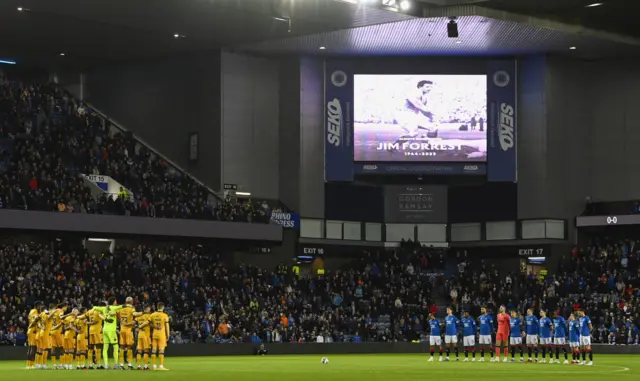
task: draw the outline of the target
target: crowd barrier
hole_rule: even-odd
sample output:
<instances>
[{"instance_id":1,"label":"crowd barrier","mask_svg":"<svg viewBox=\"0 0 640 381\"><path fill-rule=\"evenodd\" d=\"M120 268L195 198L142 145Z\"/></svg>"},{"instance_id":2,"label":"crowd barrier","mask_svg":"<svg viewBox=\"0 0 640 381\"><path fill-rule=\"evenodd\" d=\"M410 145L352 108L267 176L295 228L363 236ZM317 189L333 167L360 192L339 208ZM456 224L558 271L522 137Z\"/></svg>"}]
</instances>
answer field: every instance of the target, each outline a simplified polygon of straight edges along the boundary
<instances>
[{"instance_id":1,"label":"crowd barrier","mask_svg":"<svg viewBox=\"0 0 640 381\"><path fill-rule=\"evenodd\" d=\"M293 343L273 344L265 345L270 355L321 355L350 354L384 354L388 353L399 354L416 354L429 352L429 346L425 343L403 343ZM171 357L251 355L255 354L256 346L252 344L183 344L169 346L167 350L167 356ZM594 345L594 355L603 354L640 354L640 346L633 345L629 346L618 345L614 346L608 345ZM0 360L25 360L26 347L0 346Z\"/></svg>"}]
</instances>

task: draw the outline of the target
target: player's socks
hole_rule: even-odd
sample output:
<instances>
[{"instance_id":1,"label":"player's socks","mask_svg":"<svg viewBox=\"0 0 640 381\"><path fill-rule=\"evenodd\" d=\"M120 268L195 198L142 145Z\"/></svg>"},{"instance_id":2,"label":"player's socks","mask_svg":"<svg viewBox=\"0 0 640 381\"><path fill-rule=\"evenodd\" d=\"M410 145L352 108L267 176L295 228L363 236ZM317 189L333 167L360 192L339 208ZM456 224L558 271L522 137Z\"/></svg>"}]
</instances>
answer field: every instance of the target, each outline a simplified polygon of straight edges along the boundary
<instances>
[{"instance_id":1,"label":"player's socks","mask_svg":"<svg viewBox=\"0 0 640 381\"><path fill-rule=\"evenodd\" d=\"M500 358L500 348L498 347L496 347L495 354L495 358L498 359Z\"/></svg>"},{"instance_id":2,"label":"player's socks","mask_svg":"<svg viewBox=\"0 0 640 381\"><path fill-rule=\"evenodd\" d=\"M457 346L454 348L454 352L457 359L459 356L459 350ZM161 356L163 356L162 354Z\"/></svg>"},{"instance_id":3,"label":"player's socks","mask_svg":"<svg viewBox=\"0 0 640 381\"><path fill-rule=\"evenodd\" d=\"M542 349L542 355L543 361L546 357L546 346L543 346Z\"/></svg>"},{"instance_id":4,"label":"player's socks","mask_svg":"<svg viewBox=\"0 0 640 381\"><path fill-rule=\"evenodd\" d=\"M582 352L582 357L583 361L586 361L586 350L583 349Z\"/></svg>"},{"instance_id":5,"label":"player's socks","mask_svg":"<svg viewBox=\"0 0 640 381\"><path fill-rule=\"evenodd\" d=\"M560 350L560 349L557 345L555 349L556 349L555 353L556 351L556 360L559 360Z\"/></svg>"},{"instance_id":6,"label":"player's socks","mask_svg":"<svg viewBox=\"0 0 640 381\"><path fill-rule=\"evenodd\" d=\"M589 361L593 361L593 354L591 349L588 349L589 359Z\"/></svg>"},{"instance_id":7,"label":"player's socks","mask_svg":"<svg viewBox=\"0 0 640 381\"><path fill-rule=\"evenodd\" d=\"M511 358L514 359L515 357L515 346L512 346L511 349Z\"/></svg>"},{"instance_id":8,"label":"player's socks","mask_svg":"<svg viewBox=\"0 0 640 381\"><path fill-rule=\"evenodd\" d=\"M119 352L119 357L121 361L121 364L119 365L123 366L124 364L123 365L125 358L125 353L124 349L120 349Z\"/></svg>"},{"instance_id":9,"label":"player's socks","mask_svg":"<svg viewBox=\"0 0 640 381\"><path fill-rule=\"evenodd\" d=\"M160 356L159 357L160 367L164 367L164 361L165 357L163 353L162 353L158 355ZM456 351L457 353L457 349L456 347Z\"/></svg>"},{"instance_id":10,"label":"player's socks","mask_svg":"<svg viewBox=\"0 0 640 381\"><path fill-rule=\"evenodd\" d=\"M45 368L46 367L48 359L48 354L49 354L48 350L43 351L42 364Z\"/></svg>"},{"instance_id":11,"label":"player's socks","mask_svg":"<svg viewBox=\"0 0 640 381\"><path fill-rule=\"evenodd\" d=\"M448 358L450 354L450 348L447 348L446 351L446 357Z\"/></svg>"},{"instance_id":12,"label":"player's socks","mask_svg":"<svg viewBox=\"0 0 640 381\"><path fill-rule=\"evenodd\" d=\"M504 356L505 358L508 357L509 349L506 345L503 350Z\"/></svg>"},{"instance_id":13,"label":"player's socks","mask_svg":"<svg viewBox=\"0 0 640 381\"><path fill-rule=\"evenodd\" d=\"M141 366L142 356L139 352L136 356L136 362L138 367L140 367ZM431 356L433 356L433 351L431 351Z\"/></svg>"},{"instance_id":14,"label":"player's socks","mask_svg":"<svg viewBox=\"0 0 640 381\"><path fill-rule=\"evenodd\" d=\"M127 354L127 361L129 366L131 366L133 362L133 351L132 349L128 349Z\"/></svg>"},{"instance_id":15,"label":"player's socks","mask_svg":"<svg viewBox=\"0 0 640 381\"><path fill-rule=\"evenodd\" d=\"M148 367L149 361L149 355L150 354L146 353L143 356L143 360L145 367Z\"/></svg>"},{"instance_id":16,"label":"player's socks","mask_svg":"<svg viewBox=\"0 0 640 381\"><path fill-rule=\"evenodd\" d=\"M484 357L485 352L483 346L481 349L481 358L485 358Z\"/></svg>"},{"instance_id":17,"label":"player's socks","mask_svg":"<svg viewBox=\"0 0 640 381\"><path fill-rule=\"evenodd\" d=\"M476 350L475 347L472 347L471 350L472 352L472 356L475 361L476 354Z\"/></svg>"},{"instance_id":18,"label":"player's socks","mask_svg":"<svg viewBox=\"0 0 640 381\"><path fill-rule=\"evenodd\" d=\"M465 358L469 358L468 357L469 352L467 348L465 346L464 352Z\"/></svg>"},{"instance_id":19,"label":"player's socks","mask_svg":"<svg viewBox=\"0 0 640 381\"><path fill-rule=\"evenodd\" d=\"M94 351L95 353L96 362L95 360L96 365L100 365L102 361L102 356L103 350L102 352L99 348Z\"/></svg>"},{"instance_id":20,"label":"player's socks","mask_svg":"<svg viewBox=\"0 0 640 381\"><path fill-rule=\"evenodd\" d=\"M156 355L157 354L153 353L151 355L151 362L153 365L155 369L157 363L156 359L157 361Z\"/></svg>"}]
</instances>

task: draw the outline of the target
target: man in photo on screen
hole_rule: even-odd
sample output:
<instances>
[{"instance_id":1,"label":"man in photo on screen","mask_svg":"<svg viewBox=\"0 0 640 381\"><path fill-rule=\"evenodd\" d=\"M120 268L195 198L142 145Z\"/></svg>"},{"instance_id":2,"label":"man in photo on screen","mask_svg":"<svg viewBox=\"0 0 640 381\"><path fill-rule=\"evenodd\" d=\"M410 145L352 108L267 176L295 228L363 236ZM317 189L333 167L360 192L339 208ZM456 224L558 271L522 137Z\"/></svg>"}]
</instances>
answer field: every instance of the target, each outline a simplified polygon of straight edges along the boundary
<instances>
[{"instance_id":1,"label":"man in photo on screen","mask_svg":"<svg viewBox=\"0 0 640 381\"><path fill-rule=\"evenodd\" d=\"M398 113L395 118L396 121L402 129L404 133L396 140L394 144L398 144L405 140L418 137L422 132L426 132L426 137L433 138L437 136L437 131L432 128L434 117L433 113L428 109L428 95L431 91L434 85L433 81L427 80L421 80L416 84L417 91L412 90L404 99L403 107Z\"/></svg>"}]
</instances>

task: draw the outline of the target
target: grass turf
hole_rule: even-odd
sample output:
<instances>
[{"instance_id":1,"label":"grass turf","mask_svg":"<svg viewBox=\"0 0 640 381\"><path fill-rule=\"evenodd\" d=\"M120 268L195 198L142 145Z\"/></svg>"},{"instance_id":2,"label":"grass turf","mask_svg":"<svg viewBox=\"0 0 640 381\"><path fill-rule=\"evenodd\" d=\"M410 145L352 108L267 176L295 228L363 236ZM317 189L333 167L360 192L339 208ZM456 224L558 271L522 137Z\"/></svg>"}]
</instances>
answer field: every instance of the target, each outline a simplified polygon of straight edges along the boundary
<instances>
[{"instance_id":1,"label":"grass turf","mask_svg":"<svg viewBox=\"0 0 640 381\"><path fill-rule=\"evenodd\" d=\"M166 358L166 365L170 372L97 370L89 371L65 370L26 370L24 362L8 361L0 362L0 380L36 381L77 380L144 381L148 380L231 381L249 380L254 381L318 381L322 380L341 381L399 381L435 379L445 381L465 380L472 381L487 380L502 381L542 379L552 381L578 377L583 381L618 378L628 380L640 380L640 356L626 355L595 355L594 367L572 365L548 364L436 362L428 363L426 355L334 355L329 357L329 364L322 365L318 356L214 357Z\"/></svg>"}]
</instances>

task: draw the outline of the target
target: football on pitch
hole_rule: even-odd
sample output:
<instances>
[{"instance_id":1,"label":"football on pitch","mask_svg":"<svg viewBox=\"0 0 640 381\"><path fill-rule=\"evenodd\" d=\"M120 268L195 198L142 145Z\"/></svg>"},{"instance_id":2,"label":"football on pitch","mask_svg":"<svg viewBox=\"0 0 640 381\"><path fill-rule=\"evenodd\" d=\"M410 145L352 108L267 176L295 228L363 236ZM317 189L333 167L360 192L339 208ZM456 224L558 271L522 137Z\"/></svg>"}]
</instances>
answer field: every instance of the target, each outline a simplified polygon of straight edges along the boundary
<instances>
[{"instance_id":1,"label":"football on pitch","mask_svg":"<svg viewBox=\"0 0 640 381\"><path fill-rule=\"evenodd\" d=\"M324 357L321 359L321 363L324 364L328 364L329 361L327 357Z\"/></svg>"}]
</instances>

